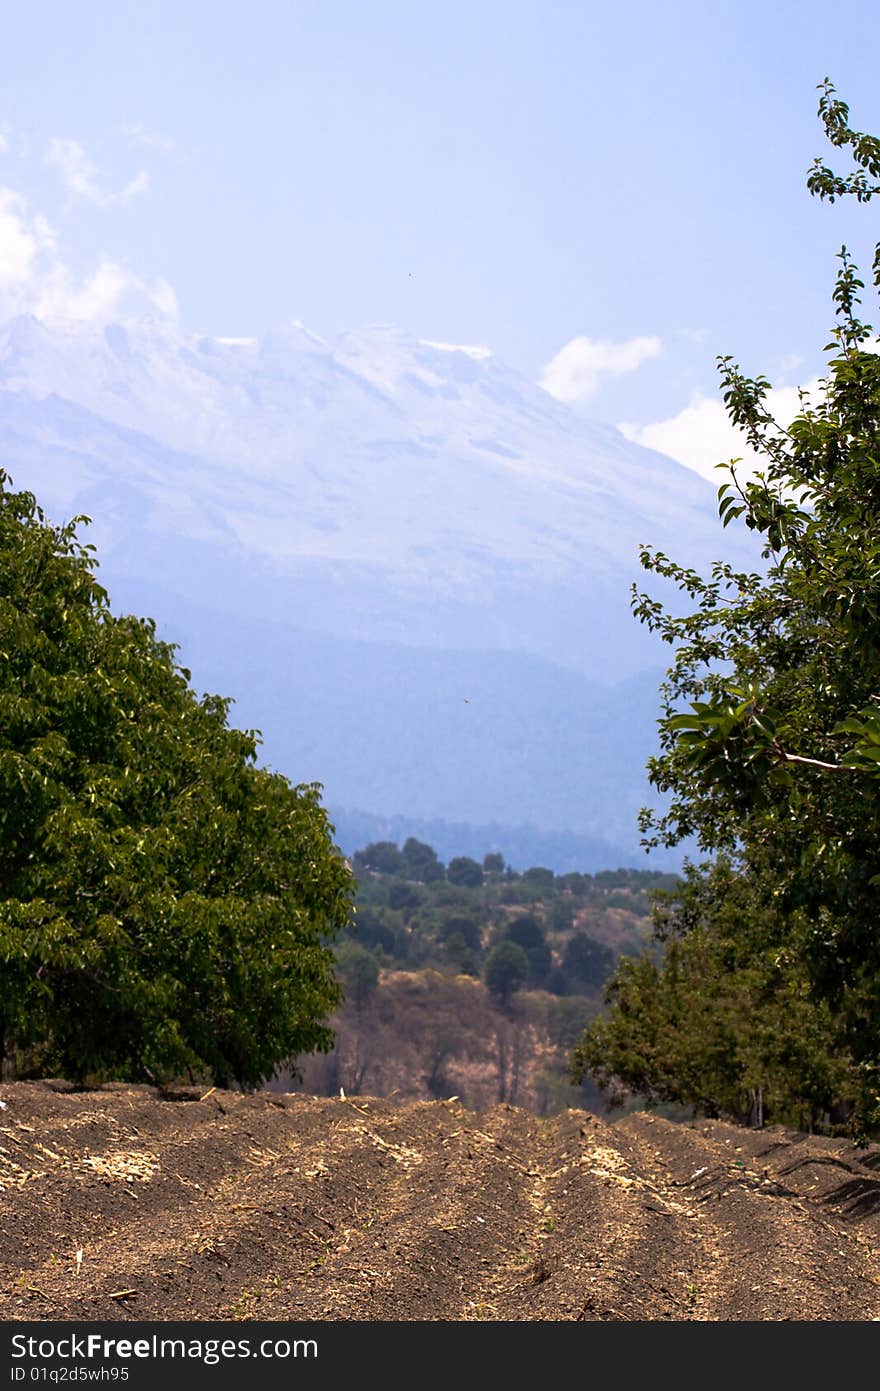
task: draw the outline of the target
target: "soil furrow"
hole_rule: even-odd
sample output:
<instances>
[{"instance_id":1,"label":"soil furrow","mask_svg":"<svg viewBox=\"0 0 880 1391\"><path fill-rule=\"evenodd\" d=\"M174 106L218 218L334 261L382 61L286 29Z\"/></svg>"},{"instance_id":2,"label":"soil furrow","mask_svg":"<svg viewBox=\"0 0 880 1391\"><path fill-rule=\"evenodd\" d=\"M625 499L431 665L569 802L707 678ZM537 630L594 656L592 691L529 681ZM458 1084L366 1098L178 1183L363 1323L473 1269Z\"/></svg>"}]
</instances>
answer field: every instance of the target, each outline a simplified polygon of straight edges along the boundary
<instances>
[{"instance_id":1,"label":"soil furrow","mask_svg":"<svg viewBox=\"0 0 880 1391\"><path fill-rule=\"evenodd\" d=\"M404 1110L398 1137L418 1159L408 1170L400 1166L391 1178L380 1209L370 1215L369 1222L352 1231L344 1247L329 1252L313 1287L287 1292L274 1303L284 1317L310 1318L387 1319L409 1318L458 1319L497 1317L486 1305L483 1284L488 1274L514 1243L521 1242L529 1222L522 1167L515 1155L526 1116L507 1107L478 1120L461 1109L424 1104Z\"/></svg>"},{"instance_id":2,"label":"soil furrow","mask_svg":"<svg viewBox=\"0 0 880 1391\"><path fill-rule=\"evenodd\" d=\"M540 1193L536 1258L508 1287L500 1316L519 1319L616 1320L700 1317L693 1291L694 1243L700 1239L692 1214L682 1202L668 1196L630 1164L616 1146L613 1128L596 1118L570 1112L556 1119L542 1138L544 1165L536 1187Z\"/></svg>"},{"instance_id":3,"label":"soil furrow","mask_svg":"<svg viewBox=\"0 0 880 1391\"><path fill-rule=\"evenodd\" d=\"M617 1127L621 1137L630 1140L642 1171L701 1211L705 1230L711 1233L712 1261L700 1272L707 1317L712 1319L783 1320L849 1320L875 1316L877 1302L876 1267L864 1243L810 1200L800 1200L794 1190L780 1184L766 1165L757 1165L734 1127L711 1131L641 1115L629 1117Z\"/></svg>"},{"instance_id":4,"label":"soil furrow","mask_svg":"<svg viewBox=\"0 0 880 1391\"><path fill-rule=\"evenodd\" d=\"M614 1124L578 1111L543 1120L504 1105L476 1115L454 1101L396 1105L389 1101L187 1091L172 1101L147 1088L114 1086L87 1093L37 1082L3 1086L0 1116L0 1316L7 1319L532 1320L868 1320L880 1313L880 1149L774 1129L753 1132L716 1122L675 1124L640 1112Z\"/></svg>"}]
</instances>

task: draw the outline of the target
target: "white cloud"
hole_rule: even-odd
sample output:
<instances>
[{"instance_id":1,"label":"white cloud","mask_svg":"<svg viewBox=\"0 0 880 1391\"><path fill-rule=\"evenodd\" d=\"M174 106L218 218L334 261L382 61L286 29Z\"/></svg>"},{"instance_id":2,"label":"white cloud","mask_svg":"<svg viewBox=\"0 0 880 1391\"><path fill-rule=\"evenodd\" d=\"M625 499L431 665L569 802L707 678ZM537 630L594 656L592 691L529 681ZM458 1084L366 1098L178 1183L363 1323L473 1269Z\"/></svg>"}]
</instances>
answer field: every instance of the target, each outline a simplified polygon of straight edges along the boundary
<instances>
[{"instance_id":1,"label":"white cloud","mask_svg":"<svg viewBox=\"0 0 880 1391\"><path fill-rule=\"evenodd\" d=\"M148 131L141 121L133 124L123 126L122 131L132 146L149 149L165 154L173 154L177 148L176 141L172 138Z\"/></svg>"},{"instance_id":2,"label":"white cloud","mask_svg":"<svg viewBox=\"0 0 880 1391\"><path fill-rule=\"evenodd\" d=\"M162 277L151 282L106 257L95 268L80 276L63 259L54 230L43 216L31 211L25 198L14 190L0 186L0 318L5 319L21 313L32 313L41 318L111 319L122 314L150 312L169 319L177 316L177 301L172 287Z\"/></svg>"},{"instance_id":3,"label":"white cloud","mask_svg":"<svg viewBox=\"0 0 880 1391\"><path fill-rule=\"evenodd\" d=\"M628 439L669 456L718 485L723 480L716 466L736 458L743 460L737 475L744 481L758 469L766 469L767 460L750 449L743 433L732 425L722 402L697 392L686 407L676 415L661 421L645 425L623 423L618 427ZM772 389L766 399L767 408L781 427L787 427L800 411L799 388L786 386ZM807 384L805 391L814 398L820 383L818 377Z\"/></svg>"},{"instance_id":4,"label":"white cloud","mask_svg":"<svg viewBox=\"0 0 880 1391\"><path fill-rule=\"evenodd\" d=\"M113 191L102 186L102 172L92 163L83 147L74 139L57 137L50 140L46 154L46 162L57 171L65 188L73 198L79 198L104 207L125 202L145 192L149 187L149 174L141 169L119 190Z\"/></svg>"},{"instance_id":5,"label":"white cloud","mask_svg":"<svg viewBox=\"0 0 880 1391\"><path fill-rule=\"evenodd\" d=\"M787 384L786 380L796 373L803 365L804 360L802 355L795 353L790 353L781 358L778 365L778 373L776 377L777 386L783 386Z\"/></svg>"},{"instance_id":6,"label":"white cloud","mask_svg":"<svg viewBox=\"0 0 880 1391\"><path fill-rule=\"evenodd\" d=\"M144 170L139 170L115 197L115 201L125 201L148 191L150 184L149 174Z\"/></svg>"},{"instance_id":7,"label":"white cloud","mask_svg":"<svg viewBox=\"0 0 880 1391\"><path fill-rule=\"evenodd\" d=\"M9 149L9 143L8 139L1 130L0 133L0 153L6 153Z\"/></svg>"},{"instance_id":8,"label":"white cloud","mask_svg":"<svg viewBox=\"0 0 880 1391\"><path fill-rule=\"evenodd\" d=\"M578 336L569 341L544 368L540 380L540 385L554 397L568 403L589 398L596 390L603 375L616 376L637 370L644 362L660 355L662 351L662 340L654 336L642 336L619 342L608 340L592 340L585 336Z\"/></svg>"},{"instance_id":9,"label":"white cloud","mask_svg":"<svg viewBox=\"0 0 880 1391\"><path fill-rule=\"evenodd\" d=\"M53 235L44 218L28 218L26 200L9 188L0 188L0 295L5 290L30 283L35 273L35 268L39 255L52 249L54 242Z\"/></svg>"},{"instance_id":10,"label":"white cloud","mask_svg":"<svg viewBox=\"0 0 880 1391\"><path fill-rule=\"evenodd\" d=\"M124 267L108 259L103 259L94 271L78 282L65 267L57 266L40 287L34 305L37 316L50 319L55 317L105 321L114 319L135 301L164 318L176 318L178 310L176 295L168 282L160 278L150 284L133 274Z\"/></svg>"},{"instance_id":11,"label":"white cloud","mask_svg":"<svg viewBox=\"0 0 880 1391\"><path fill-rule=\"evenodd\" d=\"M157 277L145 290L153 307L162 318L175 319L179 316L179 305L176 293L172 285L163 277ZM144 283L140 280L137 285L144 291Z\"/></svg>"}]
</instances>

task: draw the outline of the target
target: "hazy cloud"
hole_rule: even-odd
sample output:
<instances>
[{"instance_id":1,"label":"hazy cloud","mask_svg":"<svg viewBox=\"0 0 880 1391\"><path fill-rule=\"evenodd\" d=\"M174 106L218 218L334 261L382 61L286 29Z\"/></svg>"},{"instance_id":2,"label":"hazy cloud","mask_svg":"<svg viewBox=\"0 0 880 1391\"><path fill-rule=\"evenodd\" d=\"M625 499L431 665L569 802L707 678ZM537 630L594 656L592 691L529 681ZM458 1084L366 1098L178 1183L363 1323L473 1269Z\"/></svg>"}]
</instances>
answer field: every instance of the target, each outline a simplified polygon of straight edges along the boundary
<instances>
[{"instance_id":1,"label":"hazy cloud","mask_svg":"<svg viewBox=\"0 0 880 1391\"><path fill-rule=\"evenodd\" d=\"M57 171L64 187L73 198L79 198L104 207L126 202L144 192L149 188L149 174L141 169L119 190L111 190L102 185L103 173L92 162L81 145L74 139L57 137L50 140L46 154L46 162Z\"/></svg>"},{"instance_id":2,"label":"hazy cloud","mask_svg":"<svg viewBox=\"0 0 880 1391\"><path fill-rule=\"evenodd\" d=\"M697 392L686 407L677 414L664 420L644 425L622 423L619 428L628 439L669 456L718 485L723 479L715 466L737 457L743 461L737 473L744 481L758 468L766 467L767 460L750 449L742 432L731 424L722 402ZM767 396L767 408L782 427L787 427L800 411L799 388L786 386L772 389ZM821 383L817 377L807 384L805 389L814 400Z\"/></svg>"},{"instance_id":3,"label":"hazy cloud","mask_svg":"<svg viewBox=\"0 0 880 1391\"><path fill-rule=\"evenodd\" d=\"M43 318L66 317L93 319L109 319L125 313L155 313L166 318L177 317L177 303L173 288L162 278L148 281L108 258L103 258L95 269L79 275L63 259L55 231L42 215L31 211L25 198L12 189L0 187L0 319L28 312Z\"/></svg>"},{"instance_id":4,"label":"hazy cloud","mask_svg":"<svg viewBox=\"0 0 880 1391\"><path fill-rule=\"evenodd\" d=\"M662 350L661 338L653 336L642 336L619 342L608 340L592 340L585 336L578 336L569 341L544 368L540 380L540 385L554 397L568 403L589 398L596 390L603 376L616 376L637 370L645 361L659 356Z\"/></svg>"},{"instance_id":5,"label":"hazy cloud","mask_svg":"<svg viewBox=\"0 0 880 1391\"><path fill-rule=\"evenodd\" d=\"M78 281L64 268L59 266L44 282L36 302L37 317L60 317L103 321L118 317L131 305L138 303L140 308L157 312L162 318L176 318L178 309L177 300L172 287L161 277L150 283L134 275L126 268L105 258L92 273Z\"/></svg>"},{"instance_id":6,"label":"hazy cloud","mask_svg":"<svg viewBox=\"0 0 880 1391\"><path fill-rule=\"evenodd\" d=\"M177 147L176 141L172 138L147 130L142 122L122 126L123 133L133 147L149 149L165 154L173 154Z\"/></svg>"},{"instance_id":7,"label":"hazy cloud","mask_svg":"<svg viewBox=\"0 0 880 1391\"><path fill-rule=\"evenodd\" d=\"M780 359L776 379L779 386L786 385L786 379L796 372L803 366L804 360L802 355L795 353L791 353L784 356Z\"/></svg>"},{"instance_id":8,"label":"hazy cloud","mask_svg":"<svg viewBox=\"0 0 880 1391\"><path fill-rule=\"evenodd\" d=\"M28 218L26 199L10 189L0 187L0 296L6 290L31 283L35 275L36 264L41 253L51 252L54 248L54 238L47 222L41 217Z\"/></svg>"}]
</instances>

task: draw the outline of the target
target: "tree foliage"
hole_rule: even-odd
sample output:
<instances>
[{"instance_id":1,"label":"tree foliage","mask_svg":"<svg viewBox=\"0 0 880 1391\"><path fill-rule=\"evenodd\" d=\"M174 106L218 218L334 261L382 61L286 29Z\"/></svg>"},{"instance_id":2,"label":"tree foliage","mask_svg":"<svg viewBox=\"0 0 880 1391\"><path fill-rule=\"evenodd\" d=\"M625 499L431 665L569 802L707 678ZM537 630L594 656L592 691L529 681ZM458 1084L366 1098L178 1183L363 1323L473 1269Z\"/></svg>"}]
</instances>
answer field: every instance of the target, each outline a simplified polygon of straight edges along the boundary
<instances>
[{"instance_id":1,"label":"tree foliage","mask_svg":"<svg viewBox=\"0 0 880 1391\"><path fill-rule=\"evenodd\" d=\"M526 952L515 942L505 939L494 946L487 956L484 971L484 982L489 993L503 1006L508 1005L513 995L525 985L529 975L529 962Z\"/></svg>"},{"instance_id":2,"label":"tree foliage","mask_svg":"<svg viewBox=\"0 0 880 1391\"><path fill-rule=\"evenodd\" d=\"M563 958L563 970L573 989L578 987L601 987L612 972L614 961L614 955L607 946L595 940L583 932L575 932L568 942Z\"/></svg>"},{"instance_id":3,"label":"tree foliage","mask_svg":"<svg viewBox=\"0 0 880 1391\"><path fill-rule=\"evenodd\" d=\"M430 846L420 852L416 870L435 863L440 873L427 882L412 879L413 870L396 845L376 843L354 853L353 862L359 877L352 932L358 942L372 951L386 970L432 968L482 975L485 958L494 945L507 936L524 948L530 966L526 989L545 989L557 994L598 995L618 953L638 951L645 941L645 920L650 914L650 889L675 884L677 876L642 870L620 870L589 874L556 875L539 869L539 887L532 874L507 868L502 873L484 869L479 883L453 883L448 876L454 860L445 869ZM582 957L568 953L568 941L577 930ZM469 868L478 862L462 856ZM387 870L377 868L378 861L389 866ZM463 878L477 879L467 871Z\"/></svg>"},{"instance_id":4,"label":"tree foliage","mask_svg":"<svg viewBox=\"0 0 880 1391\"><path fill-rule=\"evenodd\" d=\"M671 1103L745 1123L779 1122L811 1130L844 1121L857 1098L854 1071L836 1018L826 1002L813 1001L796 933L807 924L788 921L761 900L750 880L721 859L707 875L692 868L678 891L663 896L657 910L657 935L664 941L663 953L621 959L606 991L607 1012L592 1021L572 1054L570 1075L574 1082L592 1075L615 1105L635 1094L653 1105Z\"/></svg>"},{"instance_id":5,"label":"tree foliage","mask_svg":"<svg viewBox=\"0 0 880 1391\"><path fill-rule=\"evenodd\" d=\"M880 364L872 328L857 315L863 283L845 246L833 292L836 323L827 346L827 377L786 428L768 411L768 379L746 377L729 356L718 359L726 409L764 465L750 480L733 459L718 493L722 526L743 525L761 541L763 568L744 574L719 561L707 578L646 547L640 558L646 570L672 581L688 600L689 613L669 612L654 596L634 590L636 616L675 650L664 688L659 753L649 764L651 781L669 800L663 814L642 813L646 843L674 845L694 835L703 851L728 853L749 884L749 912L777 942L816 1010L829 1012L858 1086L857 1126L880 1124L880 940L875 927L880 866ZM854 157L855 172L840 176L816 160L807 178L811 192L830 201L850 195L866 203L880 190L880 141L851 130L848 110L827 80L822 84L819 114L831 143ZM660 974L647 963L625 967L612 988L613 1016L605 1035L612 1057L626 1011L643 988L646 1002L669 988L663 1009L682 999L675 974L696 969L698 950L719 945L705 934L691 945L672 948ZM743 985L739 1007L761 1011L762 995ZM600 1066L596 1033L581 1060ZM667 1087L655 1070L642 1079L647 1089ZM729 880L710 876L709 887L730 894ZM875 284L880 285L880 243L874 256Z\"/></svg>"},{"instance_id":6,"label":"tree foliage","mask_svg":"<svg viewBox=\"0 0 880 1391\"><path fill-rule=\"evenodd\" d=\"M316 785L293 787L281 775L256 767L257 736L228 727L228 700L195 695L171 645L158 641L152 621L114 615L95 576L93 551L76 540L77 519L62 527L50 525L31 494L15 491L0 473L0 1041L8 1064L83 1076L170 1077L188 1068L223 1082L256 1084L284 1059L332 1043L324 1018L338 1001L330 942L348 921L352 876L335 848Z\"/></svg>"},{"instance_id":7,"label":"tree foliage","mask_svg":"<svg viewBox=\"0 0 880 1391\"><path fill-rule=\"evenodd\" d=\"M446 875L449 882L456 885L466 887L478 887L482 885L484 878L484 872L481 866L473 859L467 856L458 856L451 859L447 867Z\"/></svg>"},{"instance_id":8,"label":"tree foliage","mask_svg":"<svg viewBox=\"0 0 880 1391\"><path fill-rule=\"evenodd\" d=\"M445 878L445 871L433 847L410 836L404 843L402 850L403 871L413 879L427 884Z\"/></svg>"},{"instance_id":9,"label":"tree foliage","mask_svg":"<svg viewBox=\"0 0 880 1391\"><path fill-rule=\"evenodd\" d=\"M380 974L378 962L375 956L357 941L347 938L341 941L336 950L336 960L344 999L352 1004L356 1014L360 1015L378 987Z\"/></svg>"}]
</instances>

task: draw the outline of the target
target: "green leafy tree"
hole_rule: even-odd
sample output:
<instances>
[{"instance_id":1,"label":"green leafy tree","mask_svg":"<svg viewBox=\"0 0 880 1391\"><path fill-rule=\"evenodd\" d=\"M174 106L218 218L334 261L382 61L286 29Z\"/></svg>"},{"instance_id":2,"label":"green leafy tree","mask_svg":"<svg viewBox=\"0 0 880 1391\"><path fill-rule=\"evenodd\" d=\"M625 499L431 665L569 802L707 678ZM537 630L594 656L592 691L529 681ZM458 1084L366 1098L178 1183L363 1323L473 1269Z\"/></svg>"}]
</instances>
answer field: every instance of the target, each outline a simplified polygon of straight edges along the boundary
<instances>
[{"instance_id":1,"label":"green leafy tree","mask_svg":"<svg viewBox=\"0 0 880 1391\"><path fill-rule=\"evenodd\" d=\"M484 878L483 870L478 862L467 856L459 856L451 859L447 867L446 876L450 883L464 887L479 887L483 884Z\"/></svg>"},{"instance_id":2,"label":"green leafy tree","mask_svg":"<svg viewBox=\"0 0 880 1391\"><path fill-rule=\"evenodd\" d=\"M14 490L0 471L0 1044L9 1065L70 1075L168 1078L189 1068L223 1083L257 1084L285 1059L332 1043L324 1020L339 998L330 943L348 921L353 880L335 846L316 785L293 787L281 776L256 767L257 737L228 727L228 702L215 696L196 697L170 646L157 640L152 621L114 616L94 575L94 555L76 540L76 521L58 528L48 522L31 494Z\"/></svg>"},{"instance_id":3,"label":"green leafy tree","mask_svg":"<svg viewBox=\"0 0 880 1391\"><path fill-rule=\"evenodd\" d=\"M468 943L460 930L446 935L445 940L445 957L458 973L475 976L479 974L475 951Z\"/></svg>"},{"instance_id":4,"label":"green leafy tree","mask_svg":"<svg viewBox=\"0 0 880 1391\"><path fill-rule=\"evenodd\" d=\"M507 940L520 946L524 952L528 963L528 982L531 986L540 987L546 980L552 966L552 958L543 927L539 921L530 914L525 914L513 918L505 925L504 934Z\"/></svg>"},{"instance_id":5,"label":"green leafy tree","mask_svg":"<svg viewBox=\"0 0 880 1391\"><path fill-rule=\"evenodd\" d=\"M405 867L404 857L396 844L390 841L372 842L354 854L353 861L356 867L392 875L402 873Z\"/></svg>"},{"instance_id":6,"label":"green leafy tree","mask_svg":"<svg viewBox=\"0 0 880 1391\"><path fill-rule=\"evenodd\" d=\"M575 932L568 942L563 955L562 970L569 990L575 994L579 987L596 987L604 984L614 967L614 954L609 947L597 941L584 932Z\"/></svg>"},{"instance_id":7,"label":"green leafy tree","mask_svg":"<svg viewBox=\"0 0 880 1391\"><path fill-rule=\"evenodd\" d=\"M379 967L375 956L361 945L349 938L342 941L337 948L336 955L338 970L343 989L343 998L352 1005L357 1016L360 1016L374 993L379 983Z\"/></svg>"},{"instance_id":8,"label":"green leafy tree","mask_svg":"<svg viewBox=\"0 0 880 1391\"><path fill-rule=\"evenodd\" d=\"M564 875L556 877L556 884L560 889L569 891L573 898L582 898L587 894L593 882L592 876L583 874L579 872L570 872Z\"/></svg>"},{"instance_id":9,"label":"green leafy tree","mask_svg":"<svg viewBox=\"0 0 880 1391\"><path fill-rule=\"evenodd\" d=\"M445 879L445 870L436 853L432 847L414 837L410 837L405 841L402 851L403 864L400 872L415 880L425 883L431 883Z\"/></svg>"},{"instance_id":10,"label":"green leafy tree","mask_svg":"<svg viewBox=\"0 0 880 1391\"><path fill-rule=\"evenodd\" d=\"M419 909L422 902L422 894L414 885L405 881L395 880L388 886L388 904L394 910L400 910L406 918Z\"/></svg>"},{"instance_id":11,"label":"green leafy tree","mask_svg":"<svg viewBox=\"0 0 880 1391\"><path fill-rule=\"evenodd\" d=\"M570 901L566 898L557 895L552 899L549 909L550 926L555 933L569 933L572 929L574 921L574 914Z\"/></svg>"},{"instance_id":12,"label":"green leafy tree","mask_svg":"<svg viewBox=\"0 0 880 1391\"><path fill-rule=\"evenodd\" d=\"M527 981L529 974L529 963L526 953L520 945L505 939L494 946L487 956L484 969L484 982L489 993L504 1007L509 1004L513 996Z\"/></svg>"},{"instance_id":13,"label":"green leafy tree","mask_svg":"<svg viewBox=\"0 0 880 1391\"><path fill-rule=\"evenodd\" d=\"M665 895L655 918L663 952L621 959L606 991L607 1012L592 1021L572 1054L570 1076L574 1083L591 1076L608 1095L612 1106L636 1096L653 1105L676 1102L702 1114L758 1124L771 1120L813 1130L844 1119L853 1109L858 1078L841 1038L839 1024L828 1004L811 1000L806 973L790 927L775 908L764 904L751 881L722 859L707 876L692 867L678 891Z\"/></svg>"},{"instance_id":14,"label":"green leafy tree","mask_svg":"<svg viewBox=\"0 0 880 1391\"><path fill-rule=\"evenodd\" d=\"M472 914L454 913L444 919L440 926L440 936L447 941L452 935L460 935L467 946L474 951L480 951L482 944L482 927L480 919Z\"/></svg>"},{"instance_id":15,"label":"green leafy tree","mask_svg":"<svg viewBox=\"0 0 880 1391\"><path fill-rule=\"evenodd\" d=\"M503 931L504 937L520 946L527 952L534 949L539 949L547 945L543 925L531 914L520 914L509 919L504 925Z\"/></svg>"},{"instance_id":16,"label":"green leafy tree","mask_svg":"<svg viewBox=\"0 0 880 1391\"><path fill-rule=\"evenodd\" d=\"M833 295L836 311L826 379L786 428L774 420L767 406L768 379L746 377L729 357L719 359L723 395L730 418L763 461L763 469L747 480L734 459L718 492L721 521L746 526L762 544L763 568L747 574L719 561L707 579L647 547L640 556L645 569L678 585L691 611L668 612L652 594L634 594L635 614L676 650L664 688L660 752L648 768L653 784L669 798L665 812L642 814L647 842L674 845L694 835L704 851L729 853L793 944L814 1006L830 1009L852 1054L860 1085L857 1126L880 1124L880 1012L877 1008L880 955L875 913L880 864L880 366L871 327L857 316L863 283L844 247ZM855 172L841 177L817 161L807 177L811 192L828 200L850 195L866 203L880 190L880 142L850 129L848 109L825 80L818 110L832 145L853 155ZM880 243L874 257L875 284L880 285Z\"/></svg>"},{"instance_id":17,"label":"green leafy tree","mask_svg":"<svg viewBox=\"0 0 880 1391\"><path fill-rule=\"evenodd\" d=\"M377 910L369 906L356 905L354 916L350 924L350 930L356 935L356 939L361 945L371 949L378 947L390 954L395 953L396 935L392 921L388 922L382 909Z\"/></svg>"},{"instance_id":18,"label":"green leafy tree","mask_svg":"<svg viewBox=\"0 0 880 1391\"><path fill-rule=\"evenodd\" d=\"M555 876L552 870L538 866L527 869L522 876L522 881L531 888L538 890L552 891L555 884Z\"/></svg>"}]
</instances>

